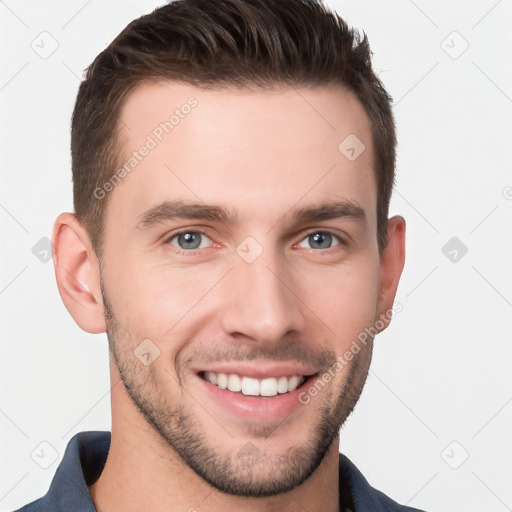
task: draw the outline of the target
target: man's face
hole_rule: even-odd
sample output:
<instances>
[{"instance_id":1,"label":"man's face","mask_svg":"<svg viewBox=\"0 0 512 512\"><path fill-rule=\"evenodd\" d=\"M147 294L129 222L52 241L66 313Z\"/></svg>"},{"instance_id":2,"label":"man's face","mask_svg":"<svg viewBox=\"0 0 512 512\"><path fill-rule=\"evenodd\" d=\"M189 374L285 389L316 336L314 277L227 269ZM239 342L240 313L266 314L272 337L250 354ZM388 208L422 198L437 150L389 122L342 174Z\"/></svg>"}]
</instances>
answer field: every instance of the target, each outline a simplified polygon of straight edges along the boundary
<instances>
[{"instance_id":1,"label":"man's face","mask_svg":"<svg viewBox=\"0 0 512 512\"><path fill-rule=\"evenodd\" d=\"M137 87L123 107L120 138L126 162L138 150L137 162L111 193L106 215L102 265L102 281L108 333L115 363L131 401L125 405L135 414L141 413L160 436L195 472L220 491L253 497L280 493L299 485L318 467L360 395L371 359L371 339L345 364L334 366L362 332L378 319L380 261L377 247L376 192L369 121L357 98L340 88L286 89L275 91L204 90L171 82ZM352 151L338 148L342 141L355 135L367 148L354 160ZM196 204L199 215L173 216L177 206ZM212 205L227 211L228 219L205 210ZM316 392L307 392L330 370L331 379L324 379ZM172 128L161 128L177 108ZM197 100L191 108L182 108L191 96ZM324 205L337 206L334 216Z\"/></svg>"}]
</instances>

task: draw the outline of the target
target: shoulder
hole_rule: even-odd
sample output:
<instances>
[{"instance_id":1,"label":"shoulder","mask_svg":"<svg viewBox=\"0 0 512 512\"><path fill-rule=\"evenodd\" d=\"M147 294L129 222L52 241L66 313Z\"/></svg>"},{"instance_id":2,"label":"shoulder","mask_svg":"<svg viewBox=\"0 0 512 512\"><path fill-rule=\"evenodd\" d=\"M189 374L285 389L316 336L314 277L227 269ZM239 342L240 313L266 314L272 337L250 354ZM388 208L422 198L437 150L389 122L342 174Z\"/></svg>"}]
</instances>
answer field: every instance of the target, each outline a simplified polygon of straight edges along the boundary
<instances>
[{"instance_id":1,"label":"shoulder","mask_svg":"<svg viewBox=\"0 0 512 512\"><path fill-rule=\"evenodd\" d=\"M40 498L12 512L51 512L52 509L48 509L43 502L43 498Z\"/></svg>"},{"instance_id":2,"label":"shoulder","mask_svg":"<svg viewBox=\"0 0 512 512\"><path fill-rule=\"evenodd\" d=\"M352 463L348 457L341 453L339 454L340 468L340 483L343 478L345 485L349 488L354 508L353 512L425 512L419 509L406 506L398 503L380 491L372 487L356 466Z\"/></svg>"},{"instance_id":3,"label":"shoulder","mask_svg":"<svg viewBox=\"0 0 512 512\"><path fill-rule=\"evenodd\" d=\"M71 510L80 510L80 512L96 512L87 487L96 480L103 470L110 446L111 436L110 431L87 431L75 434L68 442L62 459L51 482L50 486L46 495L14 511L15 512L67 512Z\"/></svg>"}]
</instances>

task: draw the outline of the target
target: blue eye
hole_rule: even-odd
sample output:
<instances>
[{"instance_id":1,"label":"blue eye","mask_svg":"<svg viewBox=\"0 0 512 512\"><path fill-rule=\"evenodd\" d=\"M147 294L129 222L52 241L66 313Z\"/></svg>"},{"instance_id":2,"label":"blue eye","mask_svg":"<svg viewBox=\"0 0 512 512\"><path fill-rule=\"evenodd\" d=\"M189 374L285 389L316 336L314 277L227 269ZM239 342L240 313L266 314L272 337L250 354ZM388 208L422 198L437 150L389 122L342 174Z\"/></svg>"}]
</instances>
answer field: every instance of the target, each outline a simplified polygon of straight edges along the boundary
<instances>
[{"instance_id":1,"label":"blue eye","mask_svg":"<svg viewBox=\"0 0 512 512\"><path fill-rule=\"evenodd\" d=\"M341 239L329 232L317 231L310 234L303 240L310 244L309 248L318 249L327 249L342 244ZM303 247L300 243L298 247ZM338 242L333 244L336 240Z\"/></svg>"},{"instance_id":2,"label":"blue eye","mask_svg":"<svg viewBox=\"0 0 512 512\"><path fill-rule=\"evenodd\" d=\"M185 251L189 250L193 250L203 248L206 246L203 243L203 238L210 240L204 233L197 231L186 231L177 233L171 237L167 242ZM173 243L176 238L177 244Z\"/></svg>"},{"instance_id":3,"label":"blue eye","mask_svg":"<svg viewBox=\"0 0 512 512\"><path fill-rule=\"evenodd\" d=\"M212 241L206 234L201 231L196 231L191 230L175 233L164 242L175 247L183 253L195 254L195 250L207 248ZM309 233L298 246L299 247L310 249L316 249L320 251L327 250L340 245L345 245L345 242L339 237L328 231L322 231L318 230ZM307 246L304 245L306 242Z\"/></svg>"}]
</instances>

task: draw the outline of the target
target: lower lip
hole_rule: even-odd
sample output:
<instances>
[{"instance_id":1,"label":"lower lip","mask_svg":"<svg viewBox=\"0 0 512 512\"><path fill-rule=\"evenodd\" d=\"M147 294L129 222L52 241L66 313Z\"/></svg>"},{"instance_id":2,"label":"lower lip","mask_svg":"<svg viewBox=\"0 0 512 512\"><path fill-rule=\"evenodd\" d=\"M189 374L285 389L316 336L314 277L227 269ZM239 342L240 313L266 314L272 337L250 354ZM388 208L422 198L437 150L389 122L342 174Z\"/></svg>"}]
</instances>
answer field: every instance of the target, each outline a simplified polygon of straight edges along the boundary
<instances>
[{"instance_id":1,"label":"lower lip","mask_svg":"<svg viewBox=\"0 0 512 512\"><path fill-rule=\"evenodd\" d=\"M299 394L304 391L312 379L312 377L307 378L302 385L290 392L279 394L273 397L251 396L247 396L240 392L233 392L226 389L222 389L217 386L205 380L196 374L199 384L202 385L208 397L210 397L222 407L237 417L254 422L269 422L282 420L296 410L305 407L299 400Z\"/></svg>"}]
</instances>

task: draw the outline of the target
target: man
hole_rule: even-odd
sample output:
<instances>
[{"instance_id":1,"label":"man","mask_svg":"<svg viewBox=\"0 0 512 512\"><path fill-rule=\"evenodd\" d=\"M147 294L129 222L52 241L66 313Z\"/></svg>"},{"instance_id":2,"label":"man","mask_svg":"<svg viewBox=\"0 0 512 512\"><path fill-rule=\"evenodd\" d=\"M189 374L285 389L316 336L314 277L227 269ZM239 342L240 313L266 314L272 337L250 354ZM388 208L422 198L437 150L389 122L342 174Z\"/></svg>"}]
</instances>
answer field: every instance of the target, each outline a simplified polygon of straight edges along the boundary
<instances>
[{"instance_id":1,"label":"man","mask_svg":"<svg viewBox=\"0 0 512 512\"><path fill-rule=\"evenodd\" d=\"M80 327L90 333L107 332L111 358L112 432L80 432L71 439L47 495L19 510L27 511L254 510L364 511L409 510L372 488L347 457L339 453L339 429L355 407L367 377L375 334L386 328L394 310L393 302L405 259L405 220L401 217L386 218L394 180L396 139L389 97L372 70L368 41L351 31L338 16L313 0L180 0L132 22L91 65L79 91L72 122L72 147L75 214L63 213L56 219L53 236L55 269L59 291L68 310Z\"/></svg>"}]
</instances>

